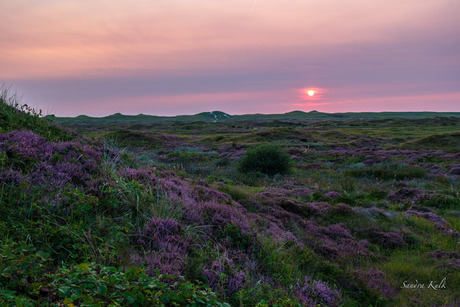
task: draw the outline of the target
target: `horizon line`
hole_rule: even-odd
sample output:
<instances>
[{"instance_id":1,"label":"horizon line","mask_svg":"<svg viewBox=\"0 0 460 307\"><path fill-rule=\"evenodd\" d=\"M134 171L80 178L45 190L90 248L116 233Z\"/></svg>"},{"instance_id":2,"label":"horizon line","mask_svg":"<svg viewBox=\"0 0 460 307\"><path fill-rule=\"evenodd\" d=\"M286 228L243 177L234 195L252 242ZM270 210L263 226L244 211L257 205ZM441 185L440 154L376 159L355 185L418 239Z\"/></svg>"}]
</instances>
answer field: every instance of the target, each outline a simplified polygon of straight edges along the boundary
<instances>
[{"instance_id":1,"label":"horizon line","mask_svg":"<svg viewBox=\"0 0 460 307\"><path fill-rule=\"evenodd\" d=\"M200 114L207 113L211 114L216 112L225 114L229 116L234 116L257 115L283 115L291 113L298 112L306 114L312 113L333 114L353 114L368 113L372 114L385 113L445 113L460 113L460 111L427 111L429 110L421 111L362 111L358 112L354 111L346 112L323 112L315 110L307 111L296 110L290 111L283 113L250 113L236 114L232 114L222 111L216 110L211 111L205 111L192 114L161 115L147 114L143 113L133 114L125 114L118 112L110 114L103 116L94 116L83 114L72 116L58 116L54 114L47 114L42 117L51 116L61 118L72 118L83 117L98 118L100 119L116 115L127 116L141 116L164 117L169 118L183 116L195 116Z\"/></svg>"}]
</instances>

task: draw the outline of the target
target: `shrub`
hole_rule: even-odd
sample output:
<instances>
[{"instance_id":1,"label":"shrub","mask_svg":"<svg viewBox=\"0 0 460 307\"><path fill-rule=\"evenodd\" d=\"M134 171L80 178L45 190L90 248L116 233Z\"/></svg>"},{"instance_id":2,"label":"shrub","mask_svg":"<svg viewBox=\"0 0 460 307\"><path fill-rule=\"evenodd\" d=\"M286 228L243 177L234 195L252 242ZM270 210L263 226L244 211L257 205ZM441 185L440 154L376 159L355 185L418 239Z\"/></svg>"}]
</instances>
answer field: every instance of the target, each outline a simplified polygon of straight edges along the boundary
<instances>
[{"instance_id":1,"label":"shrub","mask_svg":"<svg viewBox=\"0 0 460 307\"><path fill-rule=\"evenodd\" d=\"M241 159L238 166L238 170L243 173L248 173L259 172L271 176L278 174L284 174L288 173L290 164L290 160L289 155L285 152L279 147L274 145L270 145L266 144L255 147L249 149Z\"/></svg>"}]
</instances>

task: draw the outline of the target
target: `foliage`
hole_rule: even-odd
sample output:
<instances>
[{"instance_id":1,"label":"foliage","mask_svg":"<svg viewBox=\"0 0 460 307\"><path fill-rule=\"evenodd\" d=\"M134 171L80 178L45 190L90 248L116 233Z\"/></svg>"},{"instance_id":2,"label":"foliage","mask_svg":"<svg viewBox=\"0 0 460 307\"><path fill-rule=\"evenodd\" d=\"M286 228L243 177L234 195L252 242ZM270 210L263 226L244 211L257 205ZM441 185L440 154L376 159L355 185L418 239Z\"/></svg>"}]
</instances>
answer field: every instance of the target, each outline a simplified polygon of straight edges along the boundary
<instances>
[{"instance_id":1,"label":"foliage","mask_svg":"<svg viewBox=\"0 0 460 307\"><path fill-rule=\"evenodd\" d=\"M122 305L137 306L149 305L162 306L189 305L200 306L230 306L218 300L216 294L210 291L210 289L181 279L173 283L168 283L169 278L165 276L151 277L145 274L140 267L130 267L129 269L103 266L95 263L82 263L78 265L63 266L56 271L43 274L48 255L37 251L31 246L22 242L18 244L11 243L7 246L2 245L2 284L16 290L0 289L0 303L4 304L26 306L51 304L57 306L61 304L70 305L99 305L118 306Z\"/></svg>"},{"instance_id":2,"label":"foliage","mask_svg":"<svg viewBox=\"0 0 460 307\"><path fill-rule=\"evenodd\" d=\"M238 166L238 170L243 173L258 172L272 176L278 174L285 174L289 172L290 163L290 159L286 152L277 146L271 145L262 145L250 148L241 159Z\"/></svg>"},{"instance_id":3,"label":"foliage","mask_svg":"<svg viewBox=\"0 0 460 307\"><path fill-rule=\"evenodd\" d=\"M90 139L62 130L47 135L47 123L41 117L16 112L0 116L0 306L116 305L265 306L339 305L360 306L454 305L459 299L456 289L460 288L458 242L459 169L458 154L440 151L434 152L421 147L415 150L395 150L400 143L446 133L457 128L457 119L403 120L300 123L293 122L195 123L163 125L125 123L126 131L117 131L115 126L81 125L78 129L89 129L94 136L110 136L103 141ZM255 145L268 141L278 144L275 151L292 160L290 173L238 169L238 160L247 160L250 153L275 146ZM444 278L448 280L447 288L437 292L400 289L403 281L414 278L421 282ZM449 148L456 148L455 138L449 138ZM121 120L124 116L116 115L112 120ZM0 104L9 113L7 104ZM253 145L245 154L243 149ZM426 120L432 124L427 130ZM68 140L63 135L73 136Z\"/></svg>"},{"instance_id":4,"label":"foliage","mask_svg":"<svg viewBox=\"0 0 460 307\"><path fill-rule=\"evenodd\" d=\"M25 129L30 130L40 135L48 140L69 140L73 139L72 134L58 127L50 122L51 117L45 118L42 117L42 111L34 109L26 104L20 104L18 96L12 93L10 89L4 85L0 85L0 132L7 132L15 130L21 130Z\"/></svg>"}]
</instances>

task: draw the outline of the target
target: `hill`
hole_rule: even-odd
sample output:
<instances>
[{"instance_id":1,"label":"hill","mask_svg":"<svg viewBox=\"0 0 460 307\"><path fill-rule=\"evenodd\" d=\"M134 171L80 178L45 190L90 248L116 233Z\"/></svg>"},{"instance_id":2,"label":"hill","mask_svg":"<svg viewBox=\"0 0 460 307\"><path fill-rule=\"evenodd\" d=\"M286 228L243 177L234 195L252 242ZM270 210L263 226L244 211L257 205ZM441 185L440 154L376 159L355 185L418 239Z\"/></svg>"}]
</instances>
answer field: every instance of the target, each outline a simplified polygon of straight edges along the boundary
<instances>
[{"instance_id":1,"label":"hill","mask_svg":"<svg viewBox=\"0 0 460 307\"><path fill-rule=\"evenodd\" d=\"M154 116L141 114L137 115L123 115L119 113L104 117L91 117L82 115L75 117L55 117L54 120L58 123L69 125L74 125L115 124L119 123L128 124L146 124L169 123L188 123L201 121L206 123L251 121L254 122L267 122L276 120L290 122L338 121L361 120L377 120L394 118L411 119L416 119L440 117L460 117L460 112L383 112L343 113L325 113L314 111L309 112L295 111L283 114L261 114L231 115L218 111L204 112L194 115L184 115L168 117L166 116Z\"/></svg>"},{"instance_id":2,"label":"hill","mask_svg":"<svg viewBox=\"0 0 460 307\"><path fill-rule=\"evenodd\" d=\"M65 129L39 116L40 112L13 103L4 96L0 96L0 306L386 306L456 306L460 302L459 255L458 250L460 201L459 124L457 117L435 117L429 120L396 118L370 120L320 121L313 126L278 120L226 122L229 115L219 112L200 113L194 117L200 121L165 124L127 124L131 129L120 129L116 124L104 125L93 139ZM445 277L447 287L439 291L410 288L415 283L442 285ZM240 160L264 161L265 168L241 168ZM113 122L150 117L115 114L105 119ZM274 173L280 154L289 160L283 175ZM303 112L292 112L291 118L304 116ZM261 151L259 146L268 143L273 144ZM138 126L142 128L153 126L148 130L134 130Z\"/></svg>"}]
</instances>

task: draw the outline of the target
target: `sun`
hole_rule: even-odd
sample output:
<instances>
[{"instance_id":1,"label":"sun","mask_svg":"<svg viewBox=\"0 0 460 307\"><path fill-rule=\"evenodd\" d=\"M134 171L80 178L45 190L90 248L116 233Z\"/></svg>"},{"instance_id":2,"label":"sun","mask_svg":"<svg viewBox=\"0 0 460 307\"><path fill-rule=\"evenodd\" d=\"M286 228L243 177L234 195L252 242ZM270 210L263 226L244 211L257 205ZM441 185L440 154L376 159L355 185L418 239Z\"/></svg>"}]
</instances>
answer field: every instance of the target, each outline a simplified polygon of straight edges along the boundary
<instances>
[{"instance_id":1,"label":"sun","mask_svg":"<svg viewBox=\"0 0 460 307\"><path fill-rule=\"evenodd\" d=\"M313 90L308 90L307 93L309 97L310 95L310 97L315 95L315 91Z\"/></svg>"}]
</instances>

